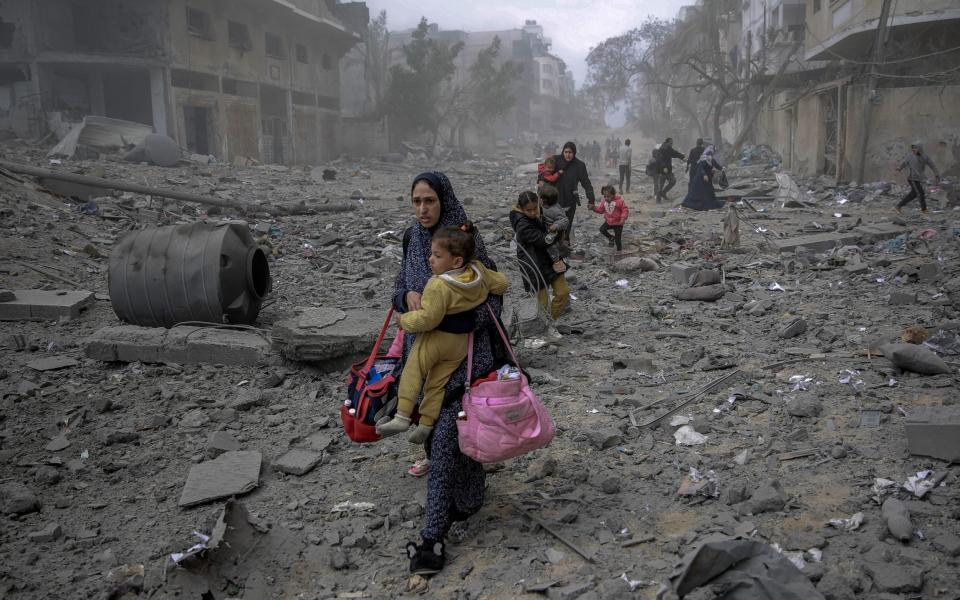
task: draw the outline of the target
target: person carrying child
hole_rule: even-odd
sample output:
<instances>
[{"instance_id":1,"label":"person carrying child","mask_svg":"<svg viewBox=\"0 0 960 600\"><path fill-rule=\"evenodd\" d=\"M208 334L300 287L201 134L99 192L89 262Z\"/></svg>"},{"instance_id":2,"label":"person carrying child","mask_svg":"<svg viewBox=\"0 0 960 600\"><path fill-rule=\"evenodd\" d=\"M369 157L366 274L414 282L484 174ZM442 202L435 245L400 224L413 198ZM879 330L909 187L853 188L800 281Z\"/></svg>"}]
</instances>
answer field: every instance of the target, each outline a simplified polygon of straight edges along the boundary
<instances>
[{"instance_id":1,"label":"person carrying child","mask_svg":"<svg viewBox=\"0 0 960 600\"><path fill-rule=\"evenodd\" d=\"M398 400L396 416L391 420L377 426L377 433L384 438L405 431L411 426L411 416L422 387L423 396L418 409L420 416L419 424L408 438L411 443L423 443L428 438L439 415L447 381L467 356L468 333L450 333L436 329L445 316L472 310L485 302L489 294L501 295L508 289L505 275L489 269L473 258L476 250L473 225L469 221L458 227L441 228L433 235L429 263L433 276L428 281L424 289L419 310L411 310L398 316L398 326L406 332L418 334L402 371L398 387Z\"/></svg>"},{"instance_id":2,"label":"person carrying child","mask_svg":"<svg viewBox=\"0 0 960 600\"><path fill-rule=\"evenodd\" d=\"M526 291L536 291L540 305L554 320L558 319L569 306L569 290L564 274L555 270L553 261L548 252L547 228L541 218L539 199L536 193L528 190L520 194L516 205L510 213L510 221L515 234L515 240L520 267L524 275L524 287ZM547 285L553 289L553 301L548 305Z\"/></svg>"},{"instance_id":3,"label":"person carrying child","mask_svg":"<svg viewBox=\"0 0 960 600\"><path fill-rule=\"evenodd\" d=\"M629 210L623 198L616 193L616 188L612 185L604 185L601 189L601 200L599 205L588 204L588 208L603 215L604 223L600 228L600 234L607 238L610 246L615 246L618 252L622 252L622 234L623 226L629 215Z\"/></svg>"},{"instance_id":4,"label":"person carrying child","mask_svg":"<svg viewBox=\"0 0 960 600\"><path fill-rule=\"evenodd\" d=\"M537 181L538 189L547 184L555 184L564 171L556 169L556 156L548 156L544 161L542 170L539 171Z\"/></svg>"},{"instance_id":5,"label":"person carrying child","mask_svg":"<svg viewBox=\"0 0 960 600\"><path fill-rule=\"evenodd\" d=\"M545 239L547 243L547 251L553 263L554 272L561 273L566 271L566 264L562 259L570 255L570 249L563 236L563 232L569 227L569 220L564 209L558 205L559 192L553 185L545 184L539 189L539 196L541 207L541 218L547 229L547 233Z\"/></svg>"}]
</instances>

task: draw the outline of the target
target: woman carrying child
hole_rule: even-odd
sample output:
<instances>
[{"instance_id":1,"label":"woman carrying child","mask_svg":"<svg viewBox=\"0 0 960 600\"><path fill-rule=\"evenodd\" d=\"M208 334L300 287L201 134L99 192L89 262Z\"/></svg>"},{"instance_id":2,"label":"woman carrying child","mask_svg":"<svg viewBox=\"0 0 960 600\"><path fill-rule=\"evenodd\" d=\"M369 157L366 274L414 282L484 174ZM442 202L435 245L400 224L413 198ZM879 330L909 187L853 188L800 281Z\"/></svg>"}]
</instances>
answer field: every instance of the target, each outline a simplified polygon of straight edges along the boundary
<instances>
[{"instance_id":1,"label":"woman carrying child","mask_svg":"<svg viewBox=\"0 0 960 600\"><path fill-rule=\"evenodd\" d=\"M544 311L549 313L553 320L557 320L569 306L569 291L564 274L556 270L548 249L548 230L541 217L540 200L535 192L525 191L519 195L518 202L509 215L517 247L517 254L524 277L524 287L527 292L536 291L540 305ZM548 305L547 285L553 290L553 301Z\"/></svg>"},{"instance_id":2,"label":"woman carrying child","mask_svg":"<svg viewBox=\"0 0 960 600\"><path fill-rule=\"evenodd\" d=\"M437 329L444 317L472 310L486 301L489 294L503 295L507 288L507 280L503 275L474 260L475 248L474 227L468 222L458 227L446 227L434 232L429 262L433 275L426 284L421 299L421 308L403 313L398 317L398 328L417 335L399 380L397 412L393 419L377 426L378 434L385 437L406 431L411 425L411 418L422 388L423 396L418 410L420 417L416 428L409 438L409 442L421 444L426 441L439 415L447 381L467 356L468 334L449 332Z\"/></svg>"},{"instance_id":3,"label":"woman carrying child","mask_svg":"<svg viewBox=\"0 0 960 600\"><path fill-rule=\"evenodd\" d=\"M453 522L465 520L480 509L484 498L485 475L482 465L460 453L456 420L460 411L466 376L466 364L462 362L446 382L442 407L425 445L431 464L428 472L425 523L421 532L422 544L407 544L411 573L424 575L439 572L445 564L444 540ZM433 274L430 264L433 235L443 227L458 227L467 221L467 216L447 177L441 172L426 172L415 177L411 188L412 206L416 221L410 228L399 274L396 279L393 301L394 307L401 313L422 309L423 293ZM499 367L503 363L497 359L503 354L496 331L491 337L489 328L492 324L488 305L498 317L502 308L502 296L490 294L484 303L473 310L444 316L436 330L464 334L474 330L473 355L474 373L481 376ZM496 270L496 265L489 259L480 233L474 232L475 258L488 269ZM417 334L407 333L404 337L403 366L410 356Z\"/></svg>"},{"instance_id":4,"label":"woman carrying child","mask_svg":"<svg viewBox=\"0 0 960 600\"><path fill-rule=\"evenodd\" d=\"M610 246L616 246L617 252L622 252L622 235L623 227L629 215L629 210L623 198L616 194L616 188L612 185L604 185L601 189L601 200L599 205L588 203L588 208L603 215L604 223L600 228L600 234L607 238Z\"/></svg>"}]
</instances>

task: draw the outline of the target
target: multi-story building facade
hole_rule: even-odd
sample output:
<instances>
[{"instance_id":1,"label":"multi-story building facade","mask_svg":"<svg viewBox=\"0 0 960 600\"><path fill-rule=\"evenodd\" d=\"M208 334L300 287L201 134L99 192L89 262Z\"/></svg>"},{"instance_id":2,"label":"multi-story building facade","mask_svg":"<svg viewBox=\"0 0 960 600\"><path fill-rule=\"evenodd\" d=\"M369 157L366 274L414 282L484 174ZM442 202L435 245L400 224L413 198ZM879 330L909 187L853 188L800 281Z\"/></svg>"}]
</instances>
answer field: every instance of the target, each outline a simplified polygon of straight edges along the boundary
<instances>
[{"instance_id":1,"label":"multi-story building facade","mask_svg":"<svg viewBox=\"0 0 960 600\"><path fill-rule=\"evenodd\" d=\"M768 143L784 157L784 165L801 174L825 174L844 180L893 179L898 175L891 169L897 157L905 155L912 140L924 141L929 155L944 169L955 163L960 145L960 104L949 100L960 95L960 53L955 32L960 28L960 4L955 0L915 0L908 2L885 0L809 0L805 1L803 49L797 56L798 74L777 86L760 117L754 139ZM886 33L880 37L880 18L886 5ZM875 61L874 49L880 43L880 59Z\"/></svg>"},{"instance_id":2,"label":"multi-story building facade","mask_svg":"<svg viewBox=\"0 0 960 600\"><path fill-rule=\"evenodd\" d=\"M362 2L343 4L333 0L9 0L0 5L0 125L25 137L38 137L49 129L81 120L84 115L101 115L145 123L174 138L187 150L228 160L244 157L275 163L314 163L336 155L340 100L339 60L359 39L370 15Z\"/></svg>"}]
</instances>

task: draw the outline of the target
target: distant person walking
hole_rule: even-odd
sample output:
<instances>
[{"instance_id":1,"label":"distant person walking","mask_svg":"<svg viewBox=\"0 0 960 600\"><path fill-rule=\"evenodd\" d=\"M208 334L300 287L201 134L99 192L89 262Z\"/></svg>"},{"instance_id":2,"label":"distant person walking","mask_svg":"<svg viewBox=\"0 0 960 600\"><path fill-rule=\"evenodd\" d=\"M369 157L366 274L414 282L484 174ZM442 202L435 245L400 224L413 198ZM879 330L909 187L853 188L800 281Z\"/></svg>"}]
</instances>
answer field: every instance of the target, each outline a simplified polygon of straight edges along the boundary
<instances>
[{"instance_id":1,"label":"distant person walking","mask_svg":"<svg viewBox=\"0 0 960 600\"><path fill-rule=\"evenodd\" d=\"M894 210L901 215L903 207L918 197L922 213L928 213L923 185L925 180L925 170L928 165L938 181L940 177L938 169L930 158L924 153L922 143L917 141L910 145L911 151L897 168L898 172L908 167L908 183L911 191L898 203Z\"/></svg>"},{"instance_id":2,"label":"distant person walking","mask_svg":"<svg viewBox=\"0 0 960 600\"><path fill-rule=\"evenodd\" d=\"M705 148L703 138L698 138L696 142L696 146L689 151L687 158L687 168L689 180L688 183L688 193L691 191L696 173L698 162Z\"/></svg>"},{"instance_id":3,"label":"distant person walking","mask_svg":"<svg viewBox=\"0 0 960 600\"><path fill-rule=\"evenodd\" d=\"M624 181L626 181L626 193L630 192L631 169L632 157L631 141L629 138L624 141L624 145L619 148L618 153L619 187L619 193L624 194Z\"/></svg>"},{"instance_id":4,"label":"distant person walking","mask_svg":"<svg viewBox=\"0 0 960 600\"><path fill-rule=\"evenodd\" d=\"M595 169L599 169L600 167L602 156L602 150L600 145L598 141L594 140L592 144L590 156L591 156L592 167Z\"/></svg>"},{"instance_id":5,"label":"distant person walking","mask_svg":"<svg viewBox=\"0 0 960 600\"><path fill-rule=\"evenodd\" d=\"M674 149L672 138L668 137L660 146L659 151L658 177L655 181L655 195L657 203L669 201L666 194L676 183L676 179L673 173L673 168L672 163L674 158L683 160L686 158L684 154Z\"/></svg>"},{"instance_id":6,"label":"distant person walking","mask_svg":"<svg viewBox=\"0 0 960 600\"><path fill-rule=\"evenodd\" d=\"M586 164L576 157L577 147L575 143L569 141L564 144L561 154L556 157L556 170L563 173L555 184L559 193L559 204L567 213L569 224L563 235L563 240L570 244L571 235L574 225L574 218L577 208L580 204L580 198L577 185L582 186L590 204L595 203L595 195Z\"/></svg>"}]
</instances>

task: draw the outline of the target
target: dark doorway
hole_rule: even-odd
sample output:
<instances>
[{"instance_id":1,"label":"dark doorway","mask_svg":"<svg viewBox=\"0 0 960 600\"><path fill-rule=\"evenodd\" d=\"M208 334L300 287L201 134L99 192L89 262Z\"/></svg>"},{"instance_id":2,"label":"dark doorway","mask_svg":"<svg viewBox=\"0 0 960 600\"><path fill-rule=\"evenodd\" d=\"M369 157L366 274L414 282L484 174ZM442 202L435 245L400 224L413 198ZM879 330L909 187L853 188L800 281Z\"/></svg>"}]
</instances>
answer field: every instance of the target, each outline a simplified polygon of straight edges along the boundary
<instances>
[{"instance_id":1,"label":"dark doorway","mask_svg":"<svg viewBox=\"0 0 960 600\"><path fill-rule=\"evenodd\" d=\"M106 71L103 76L103 93L106 116L145 124L153 125L153 118L149 72L145 71L135 71Z\"/></svg>"},{"instance_id":2,"label":"dark doorway","mask_svg":"<svg viewBox=\"0 0 960 600\"><path fill-rule=\"evenodd\" d=\"M183 106L186 143L188 150L196 154L207 155L211 154L210 150L211 146L210 139L210 135L212 131L212 113L211 109L207 107L191 106Z\"/></svg>"}]
</instances>

